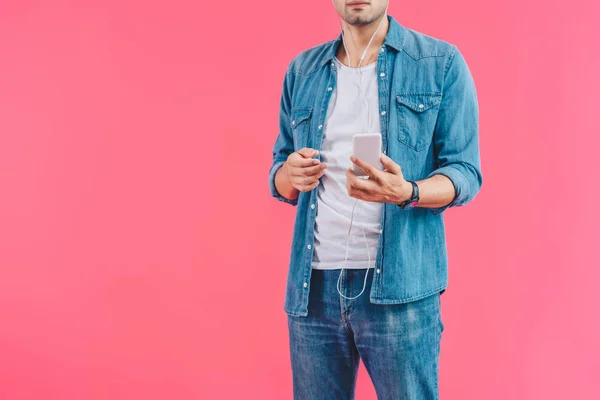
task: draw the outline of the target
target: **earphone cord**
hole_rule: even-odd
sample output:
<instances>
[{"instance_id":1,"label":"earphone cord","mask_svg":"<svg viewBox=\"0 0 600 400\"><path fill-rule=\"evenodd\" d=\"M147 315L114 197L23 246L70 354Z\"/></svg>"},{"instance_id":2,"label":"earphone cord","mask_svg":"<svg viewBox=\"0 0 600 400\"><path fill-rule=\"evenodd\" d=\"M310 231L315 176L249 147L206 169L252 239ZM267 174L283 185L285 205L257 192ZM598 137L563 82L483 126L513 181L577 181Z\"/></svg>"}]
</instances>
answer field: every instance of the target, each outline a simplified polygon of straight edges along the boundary
<instances>
[{"instance_id":1,"label":"earphone cord","mask_svg":"<svg viewBox=\"0 0 600 400\"><path fill-rule=\"evenodd\" d=\"M371 114L368 106L368 102L362 91L362 72L361 67L362 63L366 57L368 49L369 49L376 35L380 28L383 21L387 14L389 3L376 28L360 58L356 70L359 76L358 88L359 98L361 102L362 114L364 115L366 110L367 117L366 119L367 123L367 127L371 127ZM346 54L347 64L352 67L348 49L345 42L345 33L342 26L340 19L337 19L341 30L342 36L342 43L344 47ZM354 42L352 31L349 30L353 44ZM365 118L362 117L363 127L364 127ZM362 131L367 132L367 128Z\"/></svg>"},{"instance_id":2,"label":"earphone cord","mask_svg":"<svg viewBox=\"0 0 600 400\"><path fill-rule=\"evenodd\" d=\"M362 91L362 72L360 67L374 38L379 30L382 23L387 14L387 5L386 9L380 20L378 25L360 58L357 68L359 77L358 88L359 97L363 113L361 114L367 113L367 128L362 131L367 132L369 127L371 126L371 114L368 105L368 101ZM340 281L345 268L341 268L336 287L338 292L343 298L351 300L360 297L366 288L367 280L370 268L371 268L371 259L370 250L364 228L363 220L361 218L361 228L367 249L368 259L368 266L366 270L363 287L360 293L354 297L348 297L341 293ZM346 246L346 251L344 263L344 267L347 265L349 242L354 216L354 210L360 199L356 199L351 213L351 217ZM346 53L347 63L351 68L351 64L348 50L344 39L345 35L341 22L338 18L338 20L342 33L342 42ZM364 127L365 118L361 118ZM350 33L352 37L352 33L350 29ZM352 40L354 44L353 37ZM363 203L361 199L361 204Z\"/></svg>"},{"instance_id":3,"label":"earphone cord","mask_svg":"<svg viewBox=\"0 0 600 400\"><path fill-rule=\"evenodd\" d=\"M357 296L353 297L348 297L341 293L340 282L341 278L344 268L341 269L336 286L339 294L343 297L350 300L355 299L362 295L366 287L367 279L369 271L369 266L366 271L362 290ZM348 256L349 242L352 227L352 223L354 215L354 209L358 202L358 198L354 205L352 211L351 220L347 238L346 251L344 263L344 267L346 265ZM361 219L361 226L363 235L367 249L369 263L367 264L370 266L371 263L370 250L366 236L363 223Z\"/></svg>"}]
</instances>

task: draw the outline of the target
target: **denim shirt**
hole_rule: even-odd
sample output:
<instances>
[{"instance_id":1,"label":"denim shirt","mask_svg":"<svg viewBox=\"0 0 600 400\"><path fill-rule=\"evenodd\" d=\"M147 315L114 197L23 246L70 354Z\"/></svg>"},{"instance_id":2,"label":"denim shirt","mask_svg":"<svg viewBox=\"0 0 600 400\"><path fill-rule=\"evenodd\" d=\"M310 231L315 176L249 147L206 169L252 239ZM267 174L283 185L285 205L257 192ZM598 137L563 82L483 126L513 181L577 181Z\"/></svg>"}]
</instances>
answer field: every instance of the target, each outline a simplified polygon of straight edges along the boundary
<instances>
[{"instance_id":1,"label":"denim shirt","mask_svg":"<svg viewBox=\"0 0 600 400\"><path fill-rule=\"evenodd\" d=\"M379 117L382 131L382 152L400 165L405 179L415 181L441 174L452 180L456 195L452 202L440 208L417 207L405 210L394 204L382 203L379 239L373 282L369 290L370 302L377 304L396 304L414 301L435 293L445 291L448 283L448 265L443 215L447 208L466 205L476 196L482 185L478 132L479 128L478 105L474 81L464 58L455 45L402 26L389 15L389 28L377 59ZM284 79L280 105L279 131L272 150L273 157L269 175L269 189L274 198L297 207L285 296L284 311L291 316L307 316L313 253L315 216L318 211L318 186L311 191L301 192L296 200L286 199L277 192L274 181L276 173L291 153L305 147L321 150L326 114L332 92L336 87L336 69L333 59L341 40L341 33L336 39L301 52L288 66Z\"/></svg>"}]
</instances>

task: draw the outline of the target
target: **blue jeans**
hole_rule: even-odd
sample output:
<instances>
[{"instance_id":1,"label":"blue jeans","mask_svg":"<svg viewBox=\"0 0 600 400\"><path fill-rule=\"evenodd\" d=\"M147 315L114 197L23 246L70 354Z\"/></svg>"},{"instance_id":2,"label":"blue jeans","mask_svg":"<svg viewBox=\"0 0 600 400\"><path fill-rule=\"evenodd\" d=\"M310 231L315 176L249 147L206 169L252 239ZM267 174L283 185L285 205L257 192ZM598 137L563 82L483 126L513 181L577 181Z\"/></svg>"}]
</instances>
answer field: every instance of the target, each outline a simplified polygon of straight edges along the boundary
<instances>
[{"instance_id":1,"label":"blue jeans","mask_svg":"<svg viewBox=\"0 0 600 400\"><path fill-rule=\"evenodd\" d=\"M359 360L362 360L373 383L379 400L438 400L438 370L441 335L444 328L441 317L440 292L408 303L390 305L372 304L369 300L369 291L374 271L371 267L368 274L367 287L360 297L351 301L341 297L335 288L341 270L312 270L308 310L308 316L288 316L294 399L301 400L337 399L341 400L354 399ZM354 297L360 293L364 283L365 269L348 269L343 271L339 290L347 297Z\"/></svg>"}]
</instances>

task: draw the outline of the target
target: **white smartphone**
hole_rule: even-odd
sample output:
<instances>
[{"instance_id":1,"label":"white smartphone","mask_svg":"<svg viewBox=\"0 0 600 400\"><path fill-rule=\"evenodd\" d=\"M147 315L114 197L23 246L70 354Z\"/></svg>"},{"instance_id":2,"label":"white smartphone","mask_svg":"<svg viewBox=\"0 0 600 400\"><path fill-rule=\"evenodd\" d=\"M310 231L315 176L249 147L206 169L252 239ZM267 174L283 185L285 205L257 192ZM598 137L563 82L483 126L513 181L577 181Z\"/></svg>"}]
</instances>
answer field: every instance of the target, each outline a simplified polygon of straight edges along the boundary
<instances>
[{"instance_id":1,"label":"white smartphone","mask_svg":"<svg viewBox=\"0 0 600 400\"><path fill-rule=\"evenodd\" d=\"M382 138L380 133L358 133L353 135L353 141L352 152L359 158L371 164L380 170L384 170L380 160L382 144ZM352 164L352 171L358 176L364 177L368 176L364 171L353 163Z\"/></svg>"}]
</instances>

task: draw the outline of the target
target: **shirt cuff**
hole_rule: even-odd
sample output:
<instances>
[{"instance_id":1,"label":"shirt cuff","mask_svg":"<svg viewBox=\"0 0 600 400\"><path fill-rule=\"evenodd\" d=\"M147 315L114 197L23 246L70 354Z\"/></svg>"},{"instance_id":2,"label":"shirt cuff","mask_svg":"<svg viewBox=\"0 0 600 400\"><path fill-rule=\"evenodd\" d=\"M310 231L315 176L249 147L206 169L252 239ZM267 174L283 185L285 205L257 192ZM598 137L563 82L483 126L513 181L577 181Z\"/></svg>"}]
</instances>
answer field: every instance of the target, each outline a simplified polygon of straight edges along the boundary
<instances>
[{"instance_id":1,"label":"shirt cuff","mask_svg":"<svg viewBox=\"0 0 600 400\"><path fill-rule=\"evenodd\" d=\"M278 200L295 206L298 202L298 199L291 200L284 197L279 194L276 188L275 183L275 178L276 174L279 169L286 161L275 161L272 166L269 175L269 186L272 197Z\"/></svg>"},{"instance_id":2,"label":"shirt cuff","mask_svg":"<svg viewBox=\"0 0 600 400\"><path fill-rule=\"evenodd\" d=\"M435 170L426 177L429 178L435 175L443 175L449 178L453 184L455 189L455 197L450 203L444 206L436 208L431 208L434 215L440 214L448 208L456 206L461 206L467 199L469 191L469 184L464 175L457 169L451 166L445 166Z\"/></svg>"}]
</instances>

